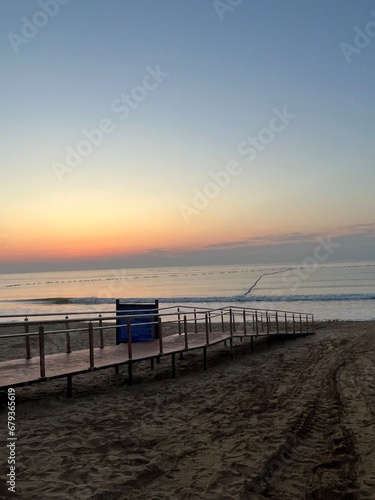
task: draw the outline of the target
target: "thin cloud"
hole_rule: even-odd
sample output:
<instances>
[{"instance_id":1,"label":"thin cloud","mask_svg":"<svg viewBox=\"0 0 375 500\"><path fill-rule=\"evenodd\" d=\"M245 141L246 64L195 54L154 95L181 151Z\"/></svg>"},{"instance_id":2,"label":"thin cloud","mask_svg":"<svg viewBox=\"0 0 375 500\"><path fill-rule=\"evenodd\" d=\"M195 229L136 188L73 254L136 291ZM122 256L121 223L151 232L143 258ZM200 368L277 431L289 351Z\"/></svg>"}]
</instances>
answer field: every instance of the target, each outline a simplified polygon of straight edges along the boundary
<instances>
[{"instance_id":1,"label":"thin cloud","mask_svg":"<svg viewBox=\"0 0 375 500\"><path fill-rule=\"evenodd\" d=\"M278 234L274 234L262 236L255 236L234 241L225 241L207 245L203 248L210 249L223 249L238 248L246 246L254 246L289 243L307 243L315 241L317 237L323 235L316 233L310 233L292 232L294 233Z\"/></svg>"},{"instance_id":2,"label":"thin cloud","mask_svg":"<svg viewBox=\"0 0 375 500\"><path fill-rule=\"evenodd\" d=\"M345 229L351 231L357 231L361 233L363 232L367 232L369 234L375 234L375 223L369 223L365 224L356 224L342 227Z\"/></svg>"}]
</instances>

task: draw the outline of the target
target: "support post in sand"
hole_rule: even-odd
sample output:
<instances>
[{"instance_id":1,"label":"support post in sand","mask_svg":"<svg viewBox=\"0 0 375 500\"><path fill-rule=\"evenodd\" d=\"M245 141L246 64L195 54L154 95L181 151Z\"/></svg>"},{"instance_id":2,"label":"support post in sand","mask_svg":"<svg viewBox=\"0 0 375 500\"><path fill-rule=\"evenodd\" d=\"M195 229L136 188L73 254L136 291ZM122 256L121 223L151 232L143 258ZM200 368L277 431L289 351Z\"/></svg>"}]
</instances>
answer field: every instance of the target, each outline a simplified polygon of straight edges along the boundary
<instances>
[{"instance_id":1,"label":"support post in sand","mask_svg":"<svg viewBox=\"0 0 375 500\"><path fill-rule=\"evenodd\" d=\"M94 367L94 349L93 330L93 326L91 321L89 324L89 350L90 366L90 370L93 371Z\"/></svg>"},{"instance_id":2,"label":"support post in sand","mask_svg":"<svg viewBox=\"0 0 375 500\"><path fill-rule=\"evenodd\" d=\"M99 329L100 335L100 348L103 349L104 347L103 329L102 328L103 324L102 320L102 316L103 315L99 314L99 325L100 331Z\"/></svg>"},{"instance_id":3,"label":"support post in sand","mask_svg":"<svg viewBox=\"0 0 375 500\"><path fill-rule=\"evenodd\" d=\"M185 314L184 317L184 329L185 345L185 349L188 350L188 340L187 323L187 318Z\"/></svg>"},{"instance_id":4,"label":"support post in sand","mask_svg":"<svg viewBox=\"0 0 375 500\"><path fill-rule=\"evenodd\" d=\"M30 339L29 335L27 335L26 334L25 339L26 355L26 359L31 359ZM26 316L25 321L25 333L27 334L29 333L29 328L28 319Z\"/></svg>"},{"instance_id":5,"label":"support post in sand","mask_svg":"<svg viewBox=\"0 0 375 500\"><path fill-rule=\"evenodd\" d=\"M44 328L43 326L39 326L39 347L40 367L40 378L45 378L45 355L44 334Z\"/></svg>"},{"instance_id":6,"label":"support post in sand","mask_svg":"<svg viewBox=\"0 0 375 500\"><path fill-rule=\"evenodd\" d=\"M176 366L175 353L172 353L172 378L175 378L176 374Z\"/></svg>"},{"instance_id":7,"label":"support post in sand","mask_svg":"<svg viewBox=\"0 0 375 500\"><path fill-rule=\"evenodd\" d=\"M133 379L133 366L132 357L133 359L132 352L132 338L131 325L131 321L129 318L127 322L128 340L127 344L128 346L128 381L129 385L132 385Z\"/></svg>"},{"instance_id":8,"label":"support post in sand","mask_svg":"<svg viewBox=\"0 0 375 500\"><path fill-rule=\"evenodd\" d=\"M71 353L71 342L69 328L70 330L69 317L67 316L65 316L65 320L66 338L66 353L69 354Z\"/></svg>"},{"instance_id":9,"label":"support post in sand","mask_svg":"<svg viewBox=\"0 0 375 500\"><path fill-rule=\"evenodd\" d=\"M72 396L72 375L67 375L67 398L71 398Z\"/></svg>"},{"instance_id":10,"label":"support post in sand","mask_svg":"<svg viewBox=\"0 0 375 500\"><path fill-rule=\"evenodd\" d=\"M133 363L134 362L130 361L128 363L128 384L131 385L132 385L133 381Z\"/></svg>"},{"instance_id":11,"label":"support post in sand","mask_svg":"<svg viewBox=\"0 0 375 500\"><path fill-rule=\"evenodd\" d=\"M234 359L233 350L233 337L230 337L230 355L232 361Z\"/></svg>"}]
</instances>

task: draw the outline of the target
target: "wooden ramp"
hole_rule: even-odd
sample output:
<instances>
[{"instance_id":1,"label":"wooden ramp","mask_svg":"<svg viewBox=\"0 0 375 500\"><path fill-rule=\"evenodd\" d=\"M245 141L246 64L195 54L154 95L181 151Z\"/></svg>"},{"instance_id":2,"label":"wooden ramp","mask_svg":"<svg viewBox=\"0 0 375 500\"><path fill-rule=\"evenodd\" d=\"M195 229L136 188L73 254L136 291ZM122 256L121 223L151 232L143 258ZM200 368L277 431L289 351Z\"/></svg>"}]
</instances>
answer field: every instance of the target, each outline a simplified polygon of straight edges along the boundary
<instances>
[{"instance_id":1,"label":"wooden ramp","mask_svg":"<svg viewBox=\"0 0 375 500\"><path fill-rule=\"evenodd\" d=\"M5 334L0 339L25 337L26 358L0 361L0 389L4 389L63 377L67 377L68 385L68 396L71 396L72 376L104 368L128 365L129 383L132 383L132 367L134 363L145 360L151 360L152 366L154 361L162 356L172 356L172 376L175 377L175 355L191 350L203 349L203 368L207 367L207 348L222 342L229 344L231 357L233 353L233 339L238 338L249 338L252 350L254 338L267 337L270 348L270 337L295 337L314 333L314 324L312 315L304 315L297 313L230 308L218 310L183 310L179 309L159 314L158 338L147 342L132 342L131 332L127 342L114 345L104 345L103 332L107 329L115 330L118 326L112 322L116 317L105 317L105 325L101 314L99 318L87 317L74 319L74 325L80 324L81 328L69 328L68 316L64 317L65 330L51 330L51 324L59 322L55 319L28 321L24 333ZM67 345L66 352L59 352L52 354L45 354L45 337L64 332ZM70 336L77 333L87 335L89 348L72 351L70 345ZM33 336L38 338L38 356L31 357L30 340ZM94 347L94 331L100 332L100 347ZM8 322L0 324L7 327L25 325L25 322L12 323ZM130 333L132 320L137 319L139 324L139 316L134 315L127 319ZM30 326L37 326L37 331L30 331ZM168 335L162 334L166 330L170 331ZM171 329L179 332L170 334Z\"/></svg>"}]
</instances>

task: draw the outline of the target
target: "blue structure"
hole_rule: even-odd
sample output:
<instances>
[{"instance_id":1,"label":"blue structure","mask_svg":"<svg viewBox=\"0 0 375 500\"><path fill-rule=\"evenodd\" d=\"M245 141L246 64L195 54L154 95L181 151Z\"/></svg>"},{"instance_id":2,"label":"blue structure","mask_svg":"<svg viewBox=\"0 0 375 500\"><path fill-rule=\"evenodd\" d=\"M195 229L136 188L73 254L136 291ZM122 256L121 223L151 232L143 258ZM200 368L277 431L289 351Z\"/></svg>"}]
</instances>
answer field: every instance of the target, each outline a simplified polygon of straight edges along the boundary
<instances>
[{"instance_id":1,"label":"blue structure","mask_svg":"<svg viewBox=\"0 0 375 500\"><path fill-rule=\"evenodd\" d=\"M121 302L121 299L116 299L116 314L117 318L116 323L118 327L116 330L116 340L117 344L128 342L128 324L130 321L131 335L131 342L142 342L154 340L158 338L159 302L157 299L154 303L136 303L138 304ZM148 315L143 317L133 317L142 314Z\"/></svg>"}]
</instances>

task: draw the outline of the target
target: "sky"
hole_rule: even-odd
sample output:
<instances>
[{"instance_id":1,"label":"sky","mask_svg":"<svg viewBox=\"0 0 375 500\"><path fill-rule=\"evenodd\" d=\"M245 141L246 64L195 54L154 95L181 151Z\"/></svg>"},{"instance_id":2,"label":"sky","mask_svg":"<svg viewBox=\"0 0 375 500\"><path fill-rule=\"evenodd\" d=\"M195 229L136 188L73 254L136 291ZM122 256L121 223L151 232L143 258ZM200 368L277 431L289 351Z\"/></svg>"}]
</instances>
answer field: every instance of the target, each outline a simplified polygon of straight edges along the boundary
<instances>
[{"instance_id":1,"label":"sky","mask_svg":"<svg viewBox=\"0 0 375 500\"><path fill-rule=\"evenodd\" d=\"M315 256L322 245L331 261L374 260L375 250L374 189L375 181L373 133L375 122L375 7L372 1L317 0L304 2L293 0L0 0L0 56L2 63L0 123L1 133L0 234L0 269L2 273L141 266L299 262Z\"/></svg>"}]
</instances>

